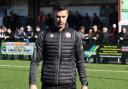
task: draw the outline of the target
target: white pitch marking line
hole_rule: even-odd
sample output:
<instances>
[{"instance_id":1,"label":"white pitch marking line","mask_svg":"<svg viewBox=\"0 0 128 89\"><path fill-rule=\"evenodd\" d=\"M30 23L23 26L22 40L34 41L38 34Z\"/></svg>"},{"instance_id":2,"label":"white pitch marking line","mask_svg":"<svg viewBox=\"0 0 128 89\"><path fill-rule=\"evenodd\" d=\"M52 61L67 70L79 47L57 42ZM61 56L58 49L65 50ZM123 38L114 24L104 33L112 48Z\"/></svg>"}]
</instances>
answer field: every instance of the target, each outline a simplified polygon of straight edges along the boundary
<instances>
[{"instance_id":1,"label":"white pitch marking line","mask_svg":"<svg viewBox=\"0 0 128 89\"><path fill-rule=\"evenodd\" d=\"M90 71L103 72L114 72L123 73L127 73L128 71L122 71L110 70L100 70L92 69L88 69L86 70ZM25 68L29 68L31 66L25 66L13 65L0 65L0 67L12 67Z\"/></svg>"},{"instance_id":2,"label":"white pitch marking line","mask_svg":"<svg viewBox=\"0 0 128 89\"><path fill-rule=\"evenodd\" d=\"M124 73L127 73L128 71L122 71L110 70L100 70L92 69L88 69L86 70L91 71L104 72L117 72L122 73L120 72Z\"/></svg>"},{"instance_id":3,"label":"white pitch marking line","mask_svg":"<svg viewBox=\"0 0 128 89\"><path fill-rule=\"evenodd\" d=\"M28 66L21 66L17 65L19 66L15 65L0 65L0 67L30 67Z\"/></svg>"}]
</instances>

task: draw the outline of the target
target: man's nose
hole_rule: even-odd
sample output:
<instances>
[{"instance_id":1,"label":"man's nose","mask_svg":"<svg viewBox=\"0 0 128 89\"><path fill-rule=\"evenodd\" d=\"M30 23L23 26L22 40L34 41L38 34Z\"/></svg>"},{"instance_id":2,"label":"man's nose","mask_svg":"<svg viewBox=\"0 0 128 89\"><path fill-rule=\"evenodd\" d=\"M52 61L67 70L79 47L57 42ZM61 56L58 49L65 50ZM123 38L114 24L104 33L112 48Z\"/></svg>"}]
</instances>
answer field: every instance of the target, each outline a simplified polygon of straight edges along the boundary
<instances>
[{"instance_id":1,"label":"man's nose","mask_svg":"<svg viewBox=\"0 0 128 89\"><path fill-rule=\"evenodd\" d=\"M59 21L62 21L62 17L61 18L60 16Z\"/></svg>"}]
</instances>

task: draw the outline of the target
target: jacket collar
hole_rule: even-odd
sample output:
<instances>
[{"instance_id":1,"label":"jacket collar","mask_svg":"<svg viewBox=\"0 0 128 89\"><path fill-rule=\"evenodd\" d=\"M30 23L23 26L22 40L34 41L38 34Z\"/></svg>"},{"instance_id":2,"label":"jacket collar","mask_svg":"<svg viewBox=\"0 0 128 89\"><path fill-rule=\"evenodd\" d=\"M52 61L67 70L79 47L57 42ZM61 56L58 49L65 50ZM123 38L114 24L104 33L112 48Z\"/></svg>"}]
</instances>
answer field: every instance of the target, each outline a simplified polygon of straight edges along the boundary
<instances>
[{"instance_id":1,"label":"jacket collar","mask_svg":"<svg viewBox=\"0 0 128 89\"><path fill-rule=\"evenodd\" d=\"M59 32L59 27L58 29L55 25L51 25L49 29L50 30L54 32L58 32L57 31ZM69 29L68 22L65 26L65 28L61 31L64 32L66 31L69 30L68 27Z\"/></svg>"}]
</instances>

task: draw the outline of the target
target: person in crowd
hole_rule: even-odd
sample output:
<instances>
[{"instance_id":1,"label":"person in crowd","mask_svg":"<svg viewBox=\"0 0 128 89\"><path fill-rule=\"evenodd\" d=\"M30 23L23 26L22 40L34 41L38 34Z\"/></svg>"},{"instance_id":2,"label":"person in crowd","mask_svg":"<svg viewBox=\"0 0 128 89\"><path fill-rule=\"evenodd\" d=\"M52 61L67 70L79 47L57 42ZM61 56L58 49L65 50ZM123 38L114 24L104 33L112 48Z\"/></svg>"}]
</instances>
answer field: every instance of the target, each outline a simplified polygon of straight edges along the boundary
<instances>
[{"instance_id":1,"label":"person in crowd","mask_svg":"<svg viewBox=\"0 0 128 89\"><path fill-rule=\"evenodd\" d=\"M13 42L14 40L14 36L10 28L7 28L7 32L5 32L5 34L4 41L7 42ZM12 61L14 59L14 55L11 55L10 59L11 58ZM8 59L8 54L4 56L6 56L6 59Z\"/></svg>"},{"instance_id":2,"label":"person in crowd","mask_svg":"<svg viewBox=\"0 0 128 89\"><path fill-rule=\"evenodd\" d=\"M0 37L3 42L4 40L5 35L6 31L6 28L2 26L0 28Z\"/></svg>"},{"instance_id":3,"label":"person in crowd","mask_svg":"<svg viewBox=\"0 0 128 89\"><path fill-rule=\"evenodd\" d=\"M26 42L32 42L33 40L33 33L34 35L32 27L28 25L27 28L25 39Z\"/></svg>"},{"instance_id":4,"label":"person in crowd","mask_svg":"<svg viewBox=\"0 0 128 89\"><path fill-rule=\"evenodd\" d=\"M100 40L100 44L103 45L109 45L110 43L110 38L111 36L109 32L108 33L108 28L107 27L103 27L102 32L99 38Z\"/></svg>"},{"instance_id":5,"label":"person in crowd","mask_svg":"<svg viewBox=\"0 0 128 89\"><path fill-rule=\"evenodd\" d=\"M34 34L34 43L38 37L38 35L41 31L41 28L38 26L36 26Z\"/></svg>"},{"instance_id":6,"label":"person in crowd","mask_svg":"<svg viewBox=\"0 0 128 89\"><path fill-rule=\"evenodd\" d=\"M107 27L103 27L102 32L99 38L99 42L100 44L98 45L102 46L106 45L110 45L110 40L111 36L109 32L108 33L108 28ZM102 62L104 63L108 63L109 62L109 58L103 58ZM100 63L100 60L99 61Z\"/></svg>"},{"instance_id":7,"label":"person in crowd","mask_svg":"<svg viewBox=\"0 0 128 89\"><path fill-rule=\"evenodd\" d=\"M7 30L6 27L2 26L1 25L0 31L1 29L0 34L0 49L1 47L1 43L4 42L5 42L5 35ZM7 55L3 54L2 53L3 59L7 59Z\"/></svg>"},{"instance_id":8,"label":"person in crowd","mask_svg":"<svg viewBox=\"0 0 128 89\"><path fill-rule=\"evenodd\" d=\"M92 27L93 31L92 37L93 43L94 45L98 45L99 44L99 40L100 32L98 29L98 27L99 26L95 25Z\"/></svg>"},{"instance_id":9,"label":"person in crowd","mask_svg":"<svg viewBox=\"0 0 128 89\"><path fill-rule=\"evenodd\" d=\"M88 34L88 44L91 45L92 45L93 41L92 43L93 32L92 28L90 28Z\"/></svg>"},{"instance_id":10,"label":"person in crowd","mask_svg":"<svg viewBox=\"0 0 128 89\"><path fill-rule=\"evenodd\" d=\"M2 31L2 27L0 27L0 47L1 49L1 44L3 39L2 35L3 35Z\"/></svg>"},{"instance_id":11,"label":"person in crowd","mask_svg":"<svg viewBox=\"0 0 128 89\"><path fill-rule=\"evenodd\" d=\"M128 33L126 27L122 27L122 29L120 33L119 34L119 44L122 46L128 46ZM122 54L121 61L122 64L126 64L127 54L127 52L123 52Z\"/></svg>"},{"instance_id":12,"label":"person in crowd","mask_svg":"<svg viewBox=\"0 0 128 89\"><path fill-rule=\"evenodd\" d=\"M14 35L14 36L17 42L18 41L23 42L26 34L25 35L24 27L21 26L19 29L18 27Z\"/></svg>"},{"instance_id":13,"label":"person in crowd","mask_svg":"<svg viewBox=\"0 0 128 89\"><path fill-rule=\"evenodd\" d=\"M86 49L84 50L90 50L93 45L93 39L92 41L93 34L93 30L94 29L90 28L88 34L87 38L86 36L86 41L87 45L86 43ZM92 56L88 57L85 57L86 62L92 62L93 58L92 60Z\"/></svg>"},{"instance_id":14,"label":"person in crowd","mask_svg":"<svg viewBox=\"0 0 128 89\"><path fill-rule=\"evenodd\" d=\"M119 34L119 41L120 45L122 45L126 46L128 43L128 34L126 28L127 27L122 27L122 29L120 33Z\"/></svg>"},{"instance_id":15,"label":"person in crowd","mask_svg":"<svg viewBox=\"0 0 128 89\"><path fill-rule=\"evenodd\" d=\"M13 42L14 40L14 34L13 34L11 29L9 28L7 28L7 32L5 33L5 37L4 38L6 42Z\"/></svg>"},{"instance_id":16,"label":"person in crowd","mask_svg":"<svg viewBox=\"0 0 128 89\"><path fill-rule=\"evenodd\" d=\"M42 89L76 89L76 68L77 68L80 79L82 85L81 89L87 89L87 87L88 83L85 69L83 61L84 59L83 51L82 46L82 41L77 32L73 29L68 27L67 22L68 14L68 10L66 5L62 2L59 2L54 5L52 15L53 13L54 24L48 29L47 30L40 33L37 40L33 57L31 60L29 76L29 89L37 89L36 83L37 69L40 61L43 60L41 77L42 83Z\"/></svg>"},{"instance_id":17,"label":"person in crowd","mask_svg":"<svg viewBox=\"0 0 128 89\"><path fill-rule=\"evenodd\" d=\"M85 32L85 27L83 26L81 26L79 32L78 30L79 35L82 40L83 47L85 51L86 45L89 43L86 43L86 41L88 38L88 34L83 33Z\"/></svg>"},{"instance_id":18,"label":"person in crowd","mask_svg":"<svg viewBox=\"0 0 128 89\"><path fill-rule=\"evenodd\" d=\"M91 28L93 28L92 41L93 42L92 45L99 45L99 39L100 33L98 29L97 25L95 25ZM93 61L95 64L98 58L97 52L95 53L97 54L92 57L94 58Z\"/></svg>"},{"instance_id":19,"label":"person in crowd","mask_svg":"<svg viewBox=\"0 0 128 89\"><path fill-rule=\"evenodd\" d=\"M117 24L113 24L112 28L111 39L111 43L112 45L117 44L118 44L118 29L116 25Z\"/></svg>"},{"instance_id":20,"label":"person in crowd","mask_svg":"<svg viewBox=\"0 0 128 89\"><path fill-rule=\"evenodd\" d=\"M83 26L81 26L79 32L78 30L79 35L82 40L85 40L85 38L87 35L88 34L84 34L85 30L85 27Z\"/></svg>"}]
</instances>

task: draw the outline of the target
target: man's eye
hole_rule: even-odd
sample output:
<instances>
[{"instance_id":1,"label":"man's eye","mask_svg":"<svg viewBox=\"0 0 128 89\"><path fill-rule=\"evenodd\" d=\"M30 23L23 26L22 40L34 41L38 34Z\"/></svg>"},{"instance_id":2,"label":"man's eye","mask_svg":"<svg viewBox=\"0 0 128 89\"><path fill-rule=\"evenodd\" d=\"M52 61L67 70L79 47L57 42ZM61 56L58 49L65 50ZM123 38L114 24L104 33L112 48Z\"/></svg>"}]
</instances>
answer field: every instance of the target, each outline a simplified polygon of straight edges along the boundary
<instances>
[{"instance_id":1,"label":"man's eye","mask_svg":"<svg viewBox=\"0 0 128 89\"><path fill-rule=\"evenodd\" d=\"M55 16L58 18L60 18L60 16Z\"/></svg>"}]
</instances>

